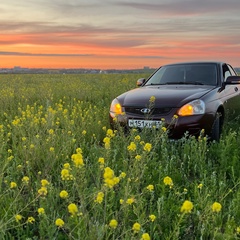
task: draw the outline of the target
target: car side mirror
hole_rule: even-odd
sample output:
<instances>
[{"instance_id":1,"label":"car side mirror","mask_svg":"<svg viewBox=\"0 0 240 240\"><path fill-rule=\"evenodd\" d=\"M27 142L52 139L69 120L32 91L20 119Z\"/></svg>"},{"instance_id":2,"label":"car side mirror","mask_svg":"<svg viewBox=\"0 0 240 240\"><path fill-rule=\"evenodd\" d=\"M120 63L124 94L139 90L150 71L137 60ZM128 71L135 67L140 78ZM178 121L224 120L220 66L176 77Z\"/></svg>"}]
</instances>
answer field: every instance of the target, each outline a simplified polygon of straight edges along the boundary
<instances>
[{"instance_id":1,"label":"car side mirror","mask_svg":"<svg viewBox=\"0 0 240 240\"><path fill-rule=\"evenodd\" d=\"M218 92L220 92L224 90L226 85L229 85L240 84L240 76L228 76L225 82L223 82L221 87L219 88Z\"/></svg>"},{"instance_id":2,"label":"car side mirror","mask_svg":"<svg viewBox=\"0 0 240 240\"><path fill-rule=\"evenodd\" d=\"M227 78L225 82L225 85L231 84L229 85L234 84L240 84L240 76L231 76L227 77Z\"/></svg>"},{"instance_id":3,"label":"car side mirror","mask_svg":"<svg viewBox=\"0 0 240 240\"><path fill-rule=\"evenodd\" d=\"M145 78L141 78L137 80L137 85L138 87L143 85L146 80Z\"/></svg>"}]
</instances>

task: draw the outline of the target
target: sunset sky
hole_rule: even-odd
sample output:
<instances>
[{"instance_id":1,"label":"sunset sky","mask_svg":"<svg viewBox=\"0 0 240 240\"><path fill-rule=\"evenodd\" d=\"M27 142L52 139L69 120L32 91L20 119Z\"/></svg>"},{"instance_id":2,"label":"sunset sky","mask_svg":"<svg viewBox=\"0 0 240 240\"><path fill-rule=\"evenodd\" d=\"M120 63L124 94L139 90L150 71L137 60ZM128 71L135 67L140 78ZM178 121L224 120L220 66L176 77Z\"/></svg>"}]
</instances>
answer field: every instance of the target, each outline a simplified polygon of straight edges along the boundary
<instances>
[{"instance_id":1,"label":"sunset sky","mask_svg":"<svg viewBox=\"0 0 240 240\"><path fill-rule=\"evenodd\" d=\"M6 0L0 2L0 68L11 68L15 66L34 68L80 68L121 69L142 68L146 66L156 68L165 63L198 60L212 60L225 61L236 67L240 67L240 0L23 0Z\"/></svg>"}]
</instances>

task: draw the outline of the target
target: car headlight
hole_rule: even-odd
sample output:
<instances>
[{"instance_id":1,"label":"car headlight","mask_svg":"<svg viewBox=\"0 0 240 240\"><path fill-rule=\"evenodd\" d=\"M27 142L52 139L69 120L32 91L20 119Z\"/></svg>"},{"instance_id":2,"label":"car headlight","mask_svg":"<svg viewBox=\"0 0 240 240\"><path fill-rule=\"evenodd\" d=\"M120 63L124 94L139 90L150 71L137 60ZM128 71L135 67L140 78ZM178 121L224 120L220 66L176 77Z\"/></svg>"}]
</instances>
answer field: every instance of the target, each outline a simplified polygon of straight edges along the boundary
<instances>
[{"instance_id":1,"label":"car headlight","mask_svg":"<svg viewBox=\"0 0 240 240\"><path fill-rule=\"evenodd\" d=\"M178 114L180 116L188 116L193 115L204 114L205 112L205 103L201 100L197 99L199 100L195 100L188 103L183 106L179 109Z\"/></svg>"},{"instance_id":2,"label":"car headlight","mask_svg":"<svg viewBox=\"0 0 240 240\"><path fill-rule=\"evenodd\" d=\"M112 118L113 116L113 118L117 116L118 115L122 114L123 113L121 104L119 102L117 99L114 99L111 104L110 109L110 114Z\"/></svg>"}]
</instances>

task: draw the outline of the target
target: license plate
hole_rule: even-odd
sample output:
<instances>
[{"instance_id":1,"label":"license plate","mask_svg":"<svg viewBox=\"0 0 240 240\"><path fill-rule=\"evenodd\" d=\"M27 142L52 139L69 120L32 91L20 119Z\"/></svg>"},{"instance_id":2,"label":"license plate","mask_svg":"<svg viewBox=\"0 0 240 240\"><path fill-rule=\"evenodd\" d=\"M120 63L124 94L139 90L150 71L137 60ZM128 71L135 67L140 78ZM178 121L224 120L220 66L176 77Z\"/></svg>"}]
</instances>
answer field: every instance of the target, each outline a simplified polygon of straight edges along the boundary
<instances>
[{"instance_id":1,"label":"license plate","mask_svg":"<svg viewBox=\"0 0 240 240\"><path fill-rule=\"evenodd\" d=\"M154 127L159 128L162 122L161 121L147 120L139 120L129 119L128 122L128 126L130 127L145 128L152 128Z\"/></svg>"}]
</instances>

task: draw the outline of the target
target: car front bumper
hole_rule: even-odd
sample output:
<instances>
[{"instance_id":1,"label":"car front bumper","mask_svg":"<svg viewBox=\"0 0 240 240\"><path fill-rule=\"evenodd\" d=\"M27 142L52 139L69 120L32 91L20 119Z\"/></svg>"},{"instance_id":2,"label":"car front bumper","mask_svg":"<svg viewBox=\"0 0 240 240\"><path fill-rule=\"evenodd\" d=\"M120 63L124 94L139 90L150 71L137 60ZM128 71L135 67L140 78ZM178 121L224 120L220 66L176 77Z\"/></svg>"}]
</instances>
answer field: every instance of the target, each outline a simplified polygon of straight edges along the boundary
<instances>
[{"instance_id":1,"label":"car front bumper","mask_svg":"<svg viewBox=\"0 0 240 240\"><path fill-rule=\"evenodd\" d=\"M129 119L140 120L144 120L159 121L163 122L161 126L166 128L167 129L169 138L178 139L184 136L185 134L197 136L199 135L201 131L204 131L205 135L210 135L212 130L212 126L214 121L214 115L209 113L209 114L206 113L201 115L185 116L184 117L178 116L174 114L170 114L166 116L146 118L141 117L134 115L127 114L119 115L114 119L113 119L110 114L110 123L113 128L115 128L117 124L118 125L125 128L126 129L130 129L129 125L128 123Z\"/></svg>"}]
</instances>

